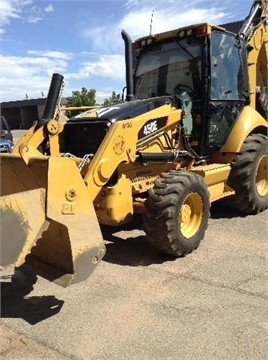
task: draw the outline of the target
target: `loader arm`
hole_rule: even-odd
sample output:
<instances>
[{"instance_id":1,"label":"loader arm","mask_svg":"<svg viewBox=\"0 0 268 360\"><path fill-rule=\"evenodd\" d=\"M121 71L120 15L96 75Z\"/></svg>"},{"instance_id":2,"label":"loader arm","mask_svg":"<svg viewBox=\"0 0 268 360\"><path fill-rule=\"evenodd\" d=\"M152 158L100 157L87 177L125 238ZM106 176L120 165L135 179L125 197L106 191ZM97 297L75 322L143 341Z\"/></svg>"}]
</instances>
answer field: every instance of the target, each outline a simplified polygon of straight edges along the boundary
<instances>
[{"instance_id":1,"label":"loader arm","mask_svg":"<svg viewBox=\"0 0 268 360\"><path fill-rule=\"evenodd\" d=\"M132 163L136 161L138 152L141 145L147 142L150 142L153 136L159 137L159 134L167 131L172 128L175 129L182 116L182 111L178 109L171 104L166 104L161 107L136 117L133 119L128 119L116 122L112 125L96 154L88 166L84 179L91 197L92 201L94 201L100 190L108 181L118 166L122 163ZM166 125L162 128L146 136L139 140L139 134L145 124L153 122L160 117L166 118Z\"/></svg>"},{"instance_id":2,"label":"loader arm","mask_svg":"<svg viewBox=\"0 0 268 360\"><path fill-rule=\"evenodd\" d=\"M148 112L133 119L127 119L113 123L99 148L91 161L82 171L84 183L87 187L91 200L94 201L100 190L108 181L118 166L122 163L130 163L136 161L139 144L143 144L151 141L152 136L158 137L160 133L166 132L171 128L175 129L182 116L182 110L178 109L171 104L166 104L161 107ZM50 150L50 155L55 156L60 156L59 134L64 132L64 124L60 123L52 119L36 131L34 131L35 125L22 137L16 145L13 151L14 154L20 154L26 164L28 164L42 154L37 149L42 142L47 139ZM149 122L153 122L160 117L167 119L164 127L146 136L142 137L142 141L138 139L138 135L144 125ZM84 159L73 157L72 160L78 166Z\"/></svg>"}]
</instances>

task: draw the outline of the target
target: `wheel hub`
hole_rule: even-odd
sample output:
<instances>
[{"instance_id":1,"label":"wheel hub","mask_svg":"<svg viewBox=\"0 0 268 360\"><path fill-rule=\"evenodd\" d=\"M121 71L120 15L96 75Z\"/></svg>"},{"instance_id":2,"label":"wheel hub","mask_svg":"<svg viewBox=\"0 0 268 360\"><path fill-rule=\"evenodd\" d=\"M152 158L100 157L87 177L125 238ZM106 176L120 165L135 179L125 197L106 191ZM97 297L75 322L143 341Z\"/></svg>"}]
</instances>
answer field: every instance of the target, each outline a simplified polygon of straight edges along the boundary
<instances>
[{"instance_id":1,"label":"wheel hub","mask_svg":"<svg viewBox=\"0 0 268 360\"><path fill-rule=\"evenodd\" d=\"M189 205L185 204L183 204L181 210L180 215L180 219L181 223L187 224L190 220L191 216L191 209Z\"/></svg>"},{"instance_id":2,"label":"wheel hub","mask_svg":"<svg viewBox=\"0 0 268 360\"><path fill-rule=\"evenodd\" d=\"M201 224L203 215L203 204L201 196L197 193L190 193L186 198L183 203L180 210L179 217L179 225L181 233L183 234L185 238L190 238L195 235L199 228Z\"/></svg>"}]
</instances>

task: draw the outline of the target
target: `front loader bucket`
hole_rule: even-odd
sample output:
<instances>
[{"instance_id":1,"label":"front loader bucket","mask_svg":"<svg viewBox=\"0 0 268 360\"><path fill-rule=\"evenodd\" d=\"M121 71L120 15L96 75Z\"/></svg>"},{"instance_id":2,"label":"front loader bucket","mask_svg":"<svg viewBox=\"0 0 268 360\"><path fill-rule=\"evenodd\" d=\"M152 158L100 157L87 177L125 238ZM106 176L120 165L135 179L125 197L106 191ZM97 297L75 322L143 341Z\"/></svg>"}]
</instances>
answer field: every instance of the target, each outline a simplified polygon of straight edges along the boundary
<instances>
[{"instance_id":1,"label":"front loader bucket","mask_svg":"<svg viewBox=\"0 0 268 360\"><path fill-rule=\"evenodd\" d=\"M2 154L0 158L1 162L1 196L0 200L1 242L1 267L12 265L19 266L24 263L29 266L38 274L64 287L74 283L82 281L88 278L105 253L104 244L90 194L74 161L68 158L37 156L31 159L27 166L19 155L11 154Z\"/></svg>"}]
</instances>

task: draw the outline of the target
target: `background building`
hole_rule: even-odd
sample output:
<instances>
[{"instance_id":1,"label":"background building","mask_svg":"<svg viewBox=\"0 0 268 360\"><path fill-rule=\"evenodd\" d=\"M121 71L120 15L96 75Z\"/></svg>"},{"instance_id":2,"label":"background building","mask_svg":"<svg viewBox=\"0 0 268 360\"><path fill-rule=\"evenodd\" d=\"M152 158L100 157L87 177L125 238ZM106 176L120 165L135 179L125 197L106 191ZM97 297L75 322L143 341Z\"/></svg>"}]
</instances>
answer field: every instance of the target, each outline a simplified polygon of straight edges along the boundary
<instances>
[{"instance_id":1,"label":"background building","mask_svg":"<svg viewBox=\"0 0 268 360\"><path fill-rule=\"evenodd\" d=\"M3 102L0 104L1 108L1 115L4 116L7 120L11 129L26 129L30 128L33 122L42 118L46 101L46 98L40 98L36 99L33 99L17 101ZM61 97L61 104L65 105L66 99Z\"/></svg>"}]
</instances>

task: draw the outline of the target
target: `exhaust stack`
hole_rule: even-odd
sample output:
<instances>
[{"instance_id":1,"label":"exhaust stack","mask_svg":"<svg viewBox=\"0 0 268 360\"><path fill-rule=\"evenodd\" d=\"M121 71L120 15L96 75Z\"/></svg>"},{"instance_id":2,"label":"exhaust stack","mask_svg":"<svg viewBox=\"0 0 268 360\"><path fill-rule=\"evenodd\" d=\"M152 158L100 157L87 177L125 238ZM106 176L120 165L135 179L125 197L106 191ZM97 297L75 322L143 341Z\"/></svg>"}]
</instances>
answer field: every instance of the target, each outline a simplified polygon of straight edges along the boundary
<instances>
[{"instance_id":1,"label":"exhaust stack","mask_svg":"<svg viewBox=\"0 0 268 360\"><path fill-rule=\"evenodd\" d=\"M55 116L54 115L56 109L57 103L61 89L63 82L64 77L60 74L54 73L52 77L48 94L42 119L47 120L47 119L51 119Z\"/></svg>"},{"instance_id":2,"label":"exhaust stack","mask_svg":"<svg viewBox=\"0 0 268 360\"><path fill-rule=\"evenodd\" d=\"M130 37L125 30L122 30L121 34L125 44L125 54L126 74L126 80L127 92L126 99L127 101L131 101L135 99L134 92L133 72L132 67L132 42Z\"/></svg>"}]
</instances>

